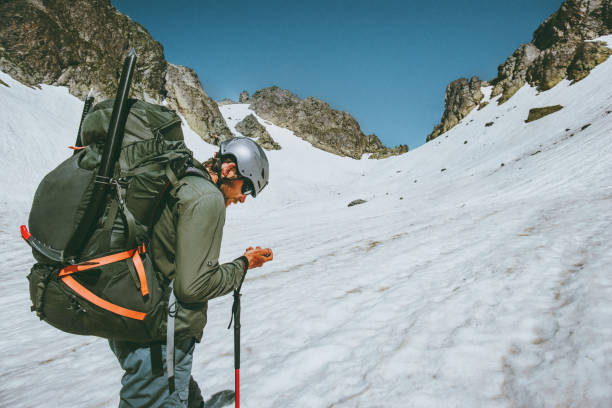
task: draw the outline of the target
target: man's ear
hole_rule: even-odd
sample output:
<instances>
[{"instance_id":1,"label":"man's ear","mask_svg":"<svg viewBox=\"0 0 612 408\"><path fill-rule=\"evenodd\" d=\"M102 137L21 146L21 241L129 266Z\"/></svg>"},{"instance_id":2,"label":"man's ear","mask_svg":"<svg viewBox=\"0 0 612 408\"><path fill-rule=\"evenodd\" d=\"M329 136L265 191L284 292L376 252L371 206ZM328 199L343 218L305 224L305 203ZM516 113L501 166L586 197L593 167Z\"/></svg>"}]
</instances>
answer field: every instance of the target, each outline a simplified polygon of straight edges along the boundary
<instances>
[{"instance_id":1,"label":"man's ear","mask_svg":"<svg viewBox=\"0 0 612 408\"><path fill-rule=\"evenodd\" d=\"M222 163L222 167L221 176L224 178L236 178L237 176L236 164L232 162Z\"/></svg>"}]
</instances>

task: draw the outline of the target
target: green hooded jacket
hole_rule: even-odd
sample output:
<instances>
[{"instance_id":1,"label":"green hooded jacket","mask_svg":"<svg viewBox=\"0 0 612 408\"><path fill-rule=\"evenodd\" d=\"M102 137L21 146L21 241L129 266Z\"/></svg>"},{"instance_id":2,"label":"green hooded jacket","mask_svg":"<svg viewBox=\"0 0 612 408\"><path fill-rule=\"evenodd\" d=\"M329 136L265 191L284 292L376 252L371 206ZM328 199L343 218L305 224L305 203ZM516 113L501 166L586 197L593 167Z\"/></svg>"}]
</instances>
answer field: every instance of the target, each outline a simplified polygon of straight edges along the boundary
<instances>
[{"instance_id":1,"label":"green hooded jacket","mask_svg":"<svg viewBox=\"0 0 612 408\"><path fill-rule=\"evenodd\" d=\"M246 264L244 256L220 265L218 261L225 218L225 201L220 189L210 181L201 177L190 175L182 178L171 199L174 203L164 208L158 221L154 227L151 241L153 261L157 270L161 272L167 282L174 281L174 292L178 302L178 310L176 318L176 338L194 338L200 342L207 317L207 300L230 293L237 287L246 271Z\"/></svg>"}]
</instances>

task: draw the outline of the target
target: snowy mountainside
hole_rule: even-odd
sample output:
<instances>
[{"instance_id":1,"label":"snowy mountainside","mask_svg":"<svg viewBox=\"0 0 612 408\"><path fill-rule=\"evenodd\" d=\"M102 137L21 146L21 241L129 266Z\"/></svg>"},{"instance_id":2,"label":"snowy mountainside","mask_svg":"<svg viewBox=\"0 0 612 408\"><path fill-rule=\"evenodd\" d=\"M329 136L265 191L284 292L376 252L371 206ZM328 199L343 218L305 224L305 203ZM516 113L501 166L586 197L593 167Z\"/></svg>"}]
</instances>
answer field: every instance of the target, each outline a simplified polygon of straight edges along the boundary
<instances>
[{"instance_id":1,"label":"snowy mountainside","mask_svg":"<svg viewBox=\"0 0 612 408\"><path fill-rule=\"evenodd\" d=\"M475 110L444 135L404 155L381 160L342 158L316 149L287 130L258 119L283 149L270 152L271 183L258 199L228 208L222 259L231 260L251 244L273 247L276 259L260 269L250 271L243 289L241 394L243 407L612 407L612 274L612 86L612 61L608 60L575 85L564 82L542 93L526 85L501 107L493 100L480 111ZM82 103L61 88L29 89L0 72L0 79L11 87L0 86L0 133L3 157L0 271L4 283L0 287L2 372L0 406L116 407L122 372L104 340L63 334L41 322L30 312L26 276L33 259L18 235L18 226L25 221L38 180L69 153L64 147L73 143ZM227 328L232 300L228 297L211 301L203 343L196 348L193 372L206 394L233 387L232 337ZM216 151L185 126L186 141L201 161ZM251 111L245 103L220 107L230 129ZM530 108L562 104L560 111L533 122L524 123ZM348 208L348 202L360 197L368 202Z\"/></svg>"}]
</instances>

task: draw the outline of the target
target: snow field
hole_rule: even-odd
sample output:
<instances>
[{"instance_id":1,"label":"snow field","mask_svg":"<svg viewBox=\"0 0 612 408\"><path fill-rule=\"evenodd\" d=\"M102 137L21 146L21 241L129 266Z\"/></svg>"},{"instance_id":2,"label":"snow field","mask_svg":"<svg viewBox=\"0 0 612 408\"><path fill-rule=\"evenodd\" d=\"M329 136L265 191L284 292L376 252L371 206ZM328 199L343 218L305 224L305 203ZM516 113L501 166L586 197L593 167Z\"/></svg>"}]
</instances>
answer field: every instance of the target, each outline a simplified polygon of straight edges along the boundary
<instances>
[{"instance_id":1,"label":"snow field","mask_svg":"<svg viewBox=\"0 0 612 408\"><path fill-rule=\"evenodd\" d=\"M242 407L611 407L612 322L612 159L612 63L610 59L573 86L566 81L541 94L526 85L502 106L493 101L481 111L474 110L451 131L405 155L378 161L341 158L318 150L284 130L259 119L283 150L270 152L271 184L259 198L228 209L222 259L232 259L250 245L270 246L276 252L274 261L250 272L242 290ZM0 72L0 78L11 87L0 86L0 133L3 158L3 208L0 214L0 258L3 283L0 287L2 373L0 406L116 407L122 372L104 340L64 334L39 321L30 311L26 276L33 259L18 237L18 226L26 221L30 201L39 179L68 154L64 146L72 144L83 104L60 88L29 89ZM212 300L203 342L196 348L193 372L207 396L221 389L233 388L232 330L227 331L232 301L230 297ZM202 161L216 151L184 126L186 141ZM250 112L248 105L227 105L220 108L230 128ZM530 108L560 104L565 108L534 122L524 123ZM361 197L369 202L348 209L347 203Z\"/></svg>"}]
</instances>

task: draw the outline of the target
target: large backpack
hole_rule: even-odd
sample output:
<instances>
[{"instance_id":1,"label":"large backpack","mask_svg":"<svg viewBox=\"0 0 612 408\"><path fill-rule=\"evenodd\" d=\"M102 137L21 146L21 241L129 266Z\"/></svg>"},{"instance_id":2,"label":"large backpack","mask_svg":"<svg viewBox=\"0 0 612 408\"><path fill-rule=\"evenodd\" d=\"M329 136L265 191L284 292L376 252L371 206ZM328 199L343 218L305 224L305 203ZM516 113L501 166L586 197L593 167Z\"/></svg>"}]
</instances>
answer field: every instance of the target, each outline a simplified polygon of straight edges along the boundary
<instances>
[{"instance_id":1,"label":"large backpack","mask_svg":"<svg viewBox=\"0 0 612 408\"><path fill-rule=\"evenodd\" d=\"M184 144L180 117L171 109L138 100L129 100L129 110L119 159L106 198L104 209L92 233L82 237L82 248L77 258L68 255L66 251L90 202L113 108L113 99L96 104L83 121L81 136L84 147L45 176L35 194L27 228L22 226L22 236L31 244L37 262L28 277L33 310L41 319L66 332L143 343L163 340L171 288L153 268L148 242L152 227L166 204L166 199L193 162L192 153Z\"/></svg>"}]
</instances>

